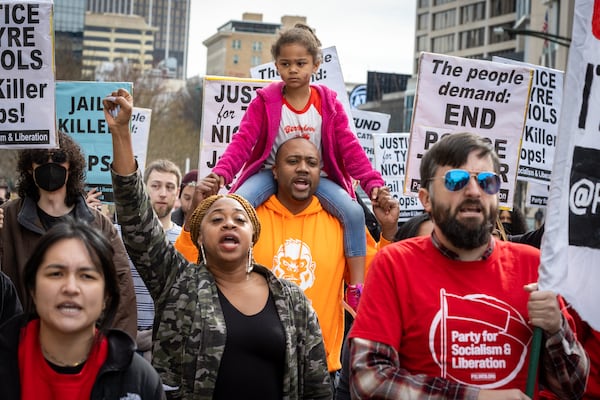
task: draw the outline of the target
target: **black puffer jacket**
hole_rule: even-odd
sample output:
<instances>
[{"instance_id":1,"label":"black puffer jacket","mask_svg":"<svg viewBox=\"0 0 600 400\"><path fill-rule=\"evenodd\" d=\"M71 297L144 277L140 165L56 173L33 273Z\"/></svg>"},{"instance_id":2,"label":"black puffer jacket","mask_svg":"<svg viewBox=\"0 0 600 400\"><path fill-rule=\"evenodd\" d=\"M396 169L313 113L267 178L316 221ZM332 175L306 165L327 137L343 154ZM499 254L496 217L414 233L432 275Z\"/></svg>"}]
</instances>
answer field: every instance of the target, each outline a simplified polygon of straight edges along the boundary
<instances>
[{"instance_id":1,"label":"black puffer jacket","mask_svg":"<svg viewBox=\"0 0 600 400\"><path fill-rule=\"evenodd\" d=\"M163 390L162 383L157 372L145 359L135 352L135 343L131 337L124 332L117 330L111 330L107 335L109 346L107 359L99 372L91 393L91 400L161 400L166 398Z\"/></svg>"},{"instance_id":2,"label":"black puffer jacket","mask_svg":"<svg viewBox=\"0 0 600 400\"><path fill-rule=\"evenodd\" d=\"M18 344L20 328L23 322L23 311L17 295L16 290L10 279L4 273L0 272L0 399L7 400L20 400L18 358Z\"/></svg>"}]
</instances>

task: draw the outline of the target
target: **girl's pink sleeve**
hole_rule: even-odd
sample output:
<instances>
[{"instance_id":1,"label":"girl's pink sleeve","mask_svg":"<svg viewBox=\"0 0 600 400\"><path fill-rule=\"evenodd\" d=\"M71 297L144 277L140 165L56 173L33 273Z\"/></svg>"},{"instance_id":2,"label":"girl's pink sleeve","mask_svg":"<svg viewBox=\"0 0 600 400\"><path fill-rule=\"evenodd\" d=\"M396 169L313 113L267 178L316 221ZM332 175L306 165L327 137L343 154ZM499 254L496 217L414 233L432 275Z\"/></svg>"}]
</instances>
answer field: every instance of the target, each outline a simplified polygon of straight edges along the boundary
<instances>
[{"instance_id":1,"label":"girl's pink sleeve","mask_svg":"<svg viewBox=\"0 0 600 400\"><path fill-rule=\"evenodd\" d=\"M260 97L256 97L249 105L240 124L238 131L233 134L231 142L227 146L225 151L212 170L212 172L224 178L225 184L230 184L235 176L249 160L252 150L256 143L264 125L266 117L264 110L264 103Z\"/></svg>"},{"instance_id":2,"label":"girl's pink sleeve","mask_svg":"<svg viewBox=\"0 0 600 400\"><path fill-rule=\"evenodd\" d=\"M345 162L345 167L352 178L359 181L362 188L369 197L373 188L385 186L385 182L379 172L374 169L357 137L350 128L348 116L341 102L336 99L336 141L338 148L337 154L342 154Z\"/></svg>"}]
</instances>

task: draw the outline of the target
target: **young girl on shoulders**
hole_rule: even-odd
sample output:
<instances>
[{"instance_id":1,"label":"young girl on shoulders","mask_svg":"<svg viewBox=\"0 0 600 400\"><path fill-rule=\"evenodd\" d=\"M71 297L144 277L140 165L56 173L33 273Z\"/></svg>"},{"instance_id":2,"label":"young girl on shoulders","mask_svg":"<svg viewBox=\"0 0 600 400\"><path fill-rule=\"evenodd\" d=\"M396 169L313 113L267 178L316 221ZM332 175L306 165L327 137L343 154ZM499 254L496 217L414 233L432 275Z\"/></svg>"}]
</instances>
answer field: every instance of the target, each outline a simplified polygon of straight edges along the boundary
<instances>
[{"instance_id":1,"label":"young girl on shoulders","mask_svg":"<svg viewBox=\"0 0 600 400\"><path fill-rule=\"evenodd\" d=\"M380 173L373 168L357 138L350 128L350 122L341 102L336 98L336 92L321 85L311 85L311 77L319 68L322 56L319 41L310 27L297 23L293 28L283 31L271 50L282 81L275 82L257 91L257 96L250 104L235 135L212 172L207 178L213 185L214 193L225 185L231 183L238 172L242 170L232 190L250 201L256 208L275 193L276 187L271 170L278 147L287 140L299 136L304 136L316 145L322 156L322 176L316 195L324 208L342 222L344 229L344 248L350 272L350 284L347 293L347 301L354 309L358 304L364 278L366 246L364 213L356 199L351 179L356 179L375 203L380 190L388 190Z\"/></svg>"}]
</instances>

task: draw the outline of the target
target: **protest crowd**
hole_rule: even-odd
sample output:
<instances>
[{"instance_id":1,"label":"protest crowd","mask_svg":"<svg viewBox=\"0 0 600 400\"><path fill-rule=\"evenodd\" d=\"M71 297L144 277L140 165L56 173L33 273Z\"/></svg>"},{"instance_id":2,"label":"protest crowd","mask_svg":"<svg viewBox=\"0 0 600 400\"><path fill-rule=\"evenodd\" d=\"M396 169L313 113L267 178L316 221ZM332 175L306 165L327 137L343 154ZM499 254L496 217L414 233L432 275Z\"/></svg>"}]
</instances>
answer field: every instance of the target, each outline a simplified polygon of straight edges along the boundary
<instances>
[{"instance_id":1,"label":"protest crowd","mask_svg":"<svg viewBox=\"0 0 600 400\"><path fill-rule=\"evenodd\" d=\"M415 132L385 138L390 148L401 143L406 181L420 183L403 194L385 170L375 167L351 127L352 121L335 91L310 81L323 62L322 46L310 26L299 24L281 32L271 51L280 80L264 84L247 107L235 134L212 169L184 171L167 158L140 162L131 125L136 98L131 87L113 87L102 95L102 121L110 135L107 187L86 189L86 147L73 136L58 130L54 147L29 146L19 150L16 183L0 176L0 399L480 399L600 399L600 334L566 297L542 284L540 266L545 239L556 232L552 223L528 229L524 213L512 203L514 170L520 147L511 147L511 138L489 136L463 125L449 135L429 130L419 139L420 110L435 103L415 105ZM498 66L507 82L492 81L497 95L508 92L499 85L513 85L510 108L527 107L529 70L522 66ZM431 76L460 75L459 60L429 53L420 62L433 65ZM447 124L458 120L458 108L448 104L440 114ZM483 114L503 120L504 96L496 111L490 108ZM491 80L490 75L480 72L467 80ZM365 192L371 206L365 206L356 190Z\"/></svg>"}]
</instances>

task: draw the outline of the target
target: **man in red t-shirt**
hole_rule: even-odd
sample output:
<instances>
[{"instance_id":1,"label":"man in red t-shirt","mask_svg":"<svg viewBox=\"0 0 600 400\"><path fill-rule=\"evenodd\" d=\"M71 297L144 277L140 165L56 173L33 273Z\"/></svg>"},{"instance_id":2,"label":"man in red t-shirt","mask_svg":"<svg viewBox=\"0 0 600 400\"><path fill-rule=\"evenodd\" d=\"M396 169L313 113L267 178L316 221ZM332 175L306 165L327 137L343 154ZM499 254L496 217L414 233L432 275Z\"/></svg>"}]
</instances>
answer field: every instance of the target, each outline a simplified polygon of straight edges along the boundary
<instances>
[{"instance_id":1,"label":"man in red t-shirt","mask_svg":"<svg viewBox=\"0 0 600 400\"><path fill-rule=\"evenodd\" d=\"M543 328L543 340L538 388L550 391L561 399L581 397L585 388L589 367L586 355L562 313L562 303L555 293L537 290L539 251L531 246L495 240L491 234L498 213L499 159L488 142L474 134L456 133L445 137L428 150L420 163L421 185L419 197L425 209L431 216L434 226L431 236L414 238L388 245L377 254L371 265L364 292L350 336L351 362L351 392L354 398L386 399L411 398L446 399L527 399L525 392L533 327Z\"/></svg>"}]
</instances>

